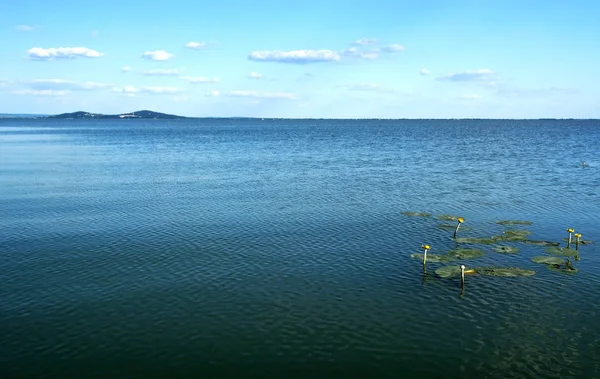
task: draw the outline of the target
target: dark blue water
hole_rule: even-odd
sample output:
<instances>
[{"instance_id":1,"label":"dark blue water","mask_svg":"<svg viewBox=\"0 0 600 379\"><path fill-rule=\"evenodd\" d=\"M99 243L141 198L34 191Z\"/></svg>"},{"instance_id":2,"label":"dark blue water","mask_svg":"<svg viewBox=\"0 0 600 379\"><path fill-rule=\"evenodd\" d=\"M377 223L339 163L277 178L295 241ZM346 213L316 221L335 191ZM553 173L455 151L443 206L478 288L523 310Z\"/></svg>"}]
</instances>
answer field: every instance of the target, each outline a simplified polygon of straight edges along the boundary
<instances>
[{"instance_id":1,"label":"dark blue water","mask_svg":"<svg viewBox=\"0 0 600 379\"><path fill-rule=\"evenodd\" d=\"M555 120L533 121L470 120L390 121L272 120L0 120L0 378L23 378L302 377L535 378L600 378L600 121ZM596 244L581 246L577 274L557 273L529 260L544 253L544 247L515 242L506 244L521 249L515 256L495 253L490 245L478 245L487 255L463 264L474 266L510 266L536 270L535 276L515 278L468 276L462 296L460 279L440 279L432 272L443 264L430 262L426 276L421 263L409 256L427 242L438 255L456 247L451 230L439 228L441 213L465 217L463 237L490 237L511 228L495 223L503 219L530 220L531 239L561 241L571 227ZM432 217L407 217L402 211L430 212Z\"/></svg>"}]
</instances>

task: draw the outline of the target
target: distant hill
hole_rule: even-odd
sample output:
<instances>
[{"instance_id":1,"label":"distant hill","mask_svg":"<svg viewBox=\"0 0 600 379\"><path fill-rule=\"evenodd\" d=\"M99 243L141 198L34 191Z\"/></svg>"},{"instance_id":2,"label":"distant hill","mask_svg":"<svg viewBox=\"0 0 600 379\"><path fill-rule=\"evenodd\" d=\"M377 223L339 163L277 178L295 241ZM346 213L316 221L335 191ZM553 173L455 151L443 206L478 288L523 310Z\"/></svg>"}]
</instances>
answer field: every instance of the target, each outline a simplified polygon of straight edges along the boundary
<instances>
[{"instance_id":1,"label":"distant hill","mask_svg":"<svg viewBox=\"0 0 600 379\"><path fill-rule=\"evenodd\" d=\"M46 118L71 119L182 119L187 117L168 114L146 110L141 110L135 112L112 115L108 115L81 111L48 116Z\"/></svg>"},{"instance_id":2,"label":"distant hill","mask_svg":"<svg viewBox=\"0 0 600 379\"><path fill-rule=\"evenodd\" d=\"M49 115L43 114L14 114L4 113L0 113L0 118L31 118L46 117Z\"/></svg>"}]
</instances>

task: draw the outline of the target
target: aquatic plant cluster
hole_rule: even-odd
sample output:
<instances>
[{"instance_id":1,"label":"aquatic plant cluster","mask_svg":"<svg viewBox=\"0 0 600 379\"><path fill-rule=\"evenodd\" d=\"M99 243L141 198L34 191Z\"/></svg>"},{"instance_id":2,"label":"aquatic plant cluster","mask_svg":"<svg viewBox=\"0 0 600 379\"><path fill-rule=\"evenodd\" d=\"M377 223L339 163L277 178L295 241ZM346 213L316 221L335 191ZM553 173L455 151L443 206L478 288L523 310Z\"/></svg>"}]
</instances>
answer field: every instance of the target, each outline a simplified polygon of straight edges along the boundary
<instances>
[{"instance_id":1,"label":"aquatic plant cluster","mask_svg":"<svg viewBox=\"0 0 600 379\"><path fill-rule=\"evenodd\" d=\"M437 217L443 221L453 221L457 224L439 224L441 228L454 230L452 239L458 244L493 245L492 251L503 254L517 254L519 249L513 246L503 245L502 242L518 242L545 247L544 251L549 255L531 257L532 262L545 265L548 269L559 272L573 274L578 272L570 258L580 261L579 246L594 243L588 240L582 240L582 234L578 233L572 228L567 228L568 238L562 239L567 243L567 247L562 247L560 242L530 239L532 232L524 229L509 229L504 231L502 235L497 235L489 237L457 237L457 233L465 221L463 217L443 214ZM441 278L461 277L461 285L464 289L465 275L481 275L501 277L535 276L536 271L514 267L477 267L471 268L461 264L443 266L435 270L435 274ZM427 253L432 247L426 243L421 246L423 253L414 253L410 257L422 260L425 274L427 262L444 263L475 259L485 255L483 250L475 248L456 248L448 251L443 255ZM531 221L511 220L499 220L497 224L510 227L533 225ZM419 212L402 212L403 215L411 217L431 217L431 213ZM471 230L473 229L462 226L462 230ZM571 248L574 242L575 248Z\"/></svg>"}]
</instances>

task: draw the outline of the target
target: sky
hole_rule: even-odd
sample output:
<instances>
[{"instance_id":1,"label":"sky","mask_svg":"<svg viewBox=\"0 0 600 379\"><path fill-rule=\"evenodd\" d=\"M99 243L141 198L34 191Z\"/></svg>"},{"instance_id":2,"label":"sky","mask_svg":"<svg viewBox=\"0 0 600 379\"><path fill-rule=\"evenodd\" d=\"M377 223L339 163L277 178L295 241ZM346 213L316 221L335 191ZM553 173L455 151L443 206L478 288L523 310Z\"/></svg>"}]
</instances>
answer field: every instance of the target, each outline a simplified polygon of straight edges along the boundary
<instances>
[{"instance_id":1,"label":"sky","mask_svg":"<svg viewBox=\"0 0 600 379\"><path fill-rule=\"evenodd\" d=\"M512 0L375 0L367 1L347 0L259 1L223 0L211 2L191 1L3 0L0 10L0 113L56 114L80 110L111 115L145 109L193 117L364 118L600 118L600 1Z\"/></svg>"}]
</instances>

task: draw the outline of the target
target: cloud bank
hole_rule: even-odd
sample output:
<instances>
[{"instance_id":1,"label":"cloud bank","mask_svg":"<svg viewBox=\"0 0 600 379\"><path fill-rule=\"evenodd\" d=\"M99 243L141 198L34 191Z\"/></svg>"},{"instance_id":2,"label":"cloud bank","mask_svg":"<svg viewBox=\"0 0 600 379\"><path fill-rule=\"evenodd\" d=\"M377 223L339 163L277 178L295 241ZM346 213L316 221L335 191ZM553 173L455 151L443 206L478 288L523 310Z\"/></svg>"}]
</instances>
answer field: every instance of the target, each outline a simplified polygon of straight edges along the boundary
<instances>
[{"instance_id":1,"label":"cloud bank","mask_svg":"<svg viewBox=\"0 0 600 379\"><path fill-rule=\"evenodd\" d=\"M45 48L34 47L27 51L28 55L31 59L38 60L68 59L71 59L83 57L88 58L95 58L102 57L104 54L92 49L84 47L66 47L43 49Z\"/></svg>"}]
</instances>

